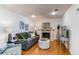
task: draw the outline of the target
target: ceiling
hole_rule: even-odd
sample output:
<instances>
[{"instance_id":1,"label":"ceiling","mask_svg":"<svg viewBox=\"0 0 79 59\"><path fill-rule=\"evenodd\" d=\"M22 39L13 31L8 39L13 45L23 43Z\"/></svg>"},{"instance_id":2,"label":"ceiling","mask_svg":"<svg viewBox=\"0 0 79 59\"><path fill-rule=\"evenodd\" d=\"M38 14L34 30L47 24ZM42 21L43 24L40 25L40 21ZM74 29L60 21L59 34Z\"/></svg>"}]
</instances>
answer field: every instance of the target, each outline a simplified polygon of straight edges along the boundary
<instances>
[{"instance_id":1,"label":"ceiling","mask_svg":"<svg viewBox=\"0 0 79 59\"><path fill-rule=\"evenodd\" d=\"M1 6L8 9L8 10L12 10L11 11L25 16L31 17L32 14L34 14L38 16L39 18L39 16L48 17L61 17L67 10L71 5L69 4L2 4L4 5L0 5ZM58 9L59 10L57 14L55 15L50 15L50 13L51 13L53 9Z\"/></svg>"}]
</instances>

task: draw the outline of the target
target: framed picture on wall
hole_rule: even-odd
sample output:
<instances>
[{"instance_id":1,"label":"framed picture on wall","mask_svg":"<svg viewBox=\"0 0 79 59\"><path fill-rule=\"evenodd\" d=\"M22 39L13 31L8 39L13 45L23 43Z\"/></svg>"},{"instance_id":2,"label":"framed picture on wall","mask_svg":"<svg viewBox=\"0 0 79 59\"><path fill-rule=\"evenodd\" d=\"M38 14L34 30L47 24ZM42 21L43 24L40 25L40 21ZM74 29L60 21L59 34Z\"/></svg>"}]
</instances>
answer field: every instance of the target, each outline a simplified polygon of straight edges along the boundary
<instances>
[{"instance_id":1,"label":"framed picture on wall","mask_svg":"<svg viewBox=\"0 0 79 59\"><path fill-rule=\"evenodd\" d=\"M65 37L66 37L67 26L62 26L61 30L62 28L62 36Z\"/></svg>"},{"instance_id":2,"label":"framed picture on wall","mask_svg":"<svg viewBox=\"0 0 79 59\"><path fill-rule=\"evenodd\" d=\"M20 29L24 29L24 22L22 21L20 21Z\"/></svg>"},{"instance_id":3,"label":"framed picture on wall","mask_svg":"<svg viewBox=\"0 0 79 59\"><path fill-rule=\"evenodd\" d=\"M25 24L25 30L28 30L28 24Z\"/></svg>"},{"instance_id":4,"label":"framed picture on wall","mask_svg":"<svg viewBox=\"0 0 79 59\"><path fill-rule=\"evenodd\" d=\"M50 23L48 22L46 22L42 24L42 28L50 28Z\"/></svg>"}]
</instances>

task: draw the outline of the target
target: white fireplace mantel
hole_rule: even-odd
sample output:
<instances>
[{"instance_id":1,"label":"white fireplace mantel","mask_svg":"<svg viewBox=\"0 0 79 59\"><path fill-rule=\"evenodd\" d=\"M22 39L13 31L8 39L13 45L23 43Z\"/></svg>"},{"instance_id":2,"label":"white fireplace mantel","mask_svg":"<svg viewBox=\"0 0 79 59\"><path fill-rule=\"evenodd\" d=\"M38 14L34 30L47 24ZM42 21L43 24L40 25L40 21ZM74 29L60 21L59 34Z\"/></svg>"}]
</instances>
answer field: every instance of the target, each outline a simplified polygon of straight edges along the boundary
<instances>
[{"instance_id":1,"label":"white fireplace mantel","mask_svg":"<svg viewBox=\"0 0 79 59\"><path fill-rule=\"evenodd\" d=\"M52 36L53 30L41 30L39 31L40 39L42 39L42 33L45 32L43 33L47 32L45 33L50 33L50 39L52 42Z\"/></svg>"}]
</instances>

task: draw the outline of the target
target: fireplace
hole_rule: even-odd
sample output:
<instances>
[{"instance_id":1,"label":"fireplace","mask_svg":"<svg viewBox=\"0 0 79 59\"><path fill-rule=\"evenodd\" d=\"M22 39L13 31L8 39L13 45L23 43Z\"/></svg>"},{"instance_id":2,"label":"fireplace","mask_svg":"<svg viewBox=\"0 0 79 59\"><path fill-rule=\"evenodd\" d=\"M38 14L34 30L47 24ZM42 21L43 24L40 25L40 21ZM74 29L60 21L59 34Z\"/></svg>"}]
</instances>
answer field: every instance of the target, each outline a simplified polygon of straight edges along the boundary
<instances>
[{"instance_id":1,"label":"fireplace","mask_svg":"<svg viewBox=\"0 0 79 59\"><path fill-rule=\"evenodd\" d=\"M42 38L46 38L50 39L50 33L46 32L42 32Z\"/></svg>"}]
</instances>

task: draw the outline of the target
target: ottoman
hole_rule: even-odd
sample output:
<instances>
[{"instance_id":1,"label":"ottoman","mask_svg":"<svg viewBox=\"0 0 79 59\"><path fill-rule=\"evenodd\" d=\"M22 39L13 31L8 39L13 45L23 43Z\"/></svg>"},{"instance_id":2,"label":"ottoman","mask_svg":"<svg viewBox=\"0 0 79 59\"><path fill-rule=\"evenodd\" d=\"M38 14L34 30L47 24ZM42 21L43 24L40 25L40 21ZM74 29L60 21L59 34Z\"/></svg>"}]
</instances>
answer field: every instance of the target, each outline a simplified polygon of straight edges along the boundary
<instances>
[{"instance_id":1,"label":"ottoman","mask_svg":"<svg viewBox=\"0 0 79 59\"><path fill-rule=\"evenodd\" d=\"M39 48L44 49L46 49L50 48L50 40L49 39L45 40L41 40L41 38L38 42Z\"/></svg>"}]
</instances>

